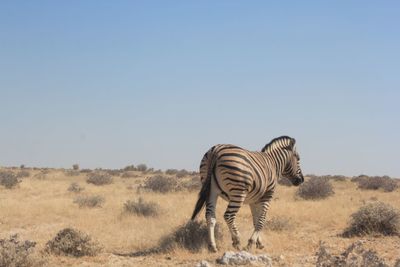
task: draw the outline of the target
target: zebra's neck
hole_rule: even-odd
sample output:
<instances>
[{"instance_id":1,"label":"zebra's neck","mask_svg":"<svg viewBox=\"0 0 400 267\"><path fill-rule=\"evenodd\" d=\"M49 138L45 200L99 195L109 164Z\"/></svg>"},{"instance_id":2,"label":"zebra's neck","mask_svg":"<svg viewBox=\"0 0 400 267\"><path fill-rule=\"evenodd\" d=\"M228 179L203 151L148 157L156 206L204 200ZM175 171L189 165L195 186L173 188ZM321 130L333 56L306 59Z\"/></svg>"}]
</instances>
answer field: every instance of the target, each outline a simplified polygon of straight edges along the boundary
<instances>
[{"instance_id":1,"label":"zebra's neck","mask_svg":"<svg viewBox=\"0 0 400 267\"><path fill-rule=\"evenodd\" d=\"M275 173L277 177L281 177L284 171L284 169L286 165L289 158L289 151L288 151L284 149L276 149L276 150L265 152L264 153L266 157L268 163L272 165L271 167L275 170Z\"/></svg>"}]
</instances>

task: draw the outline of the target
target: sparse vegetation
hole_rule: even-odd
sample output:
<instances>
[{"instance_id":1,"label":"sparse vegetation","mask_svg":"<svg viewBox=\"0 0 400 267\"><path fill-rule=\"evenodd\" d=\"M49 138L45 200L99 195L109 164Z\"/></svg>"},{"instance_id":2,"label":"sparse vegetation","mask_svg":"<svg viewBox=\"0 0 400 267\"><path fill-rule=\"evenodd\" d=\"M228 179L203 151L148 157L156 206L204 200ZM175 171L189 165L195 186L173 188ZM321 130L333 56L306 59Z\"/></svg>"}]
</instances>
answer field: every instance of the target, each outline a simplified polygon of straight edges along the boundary
<instances>
[{"instance_id":1,"label":"sparse vegetation","mask_svg":"<svg viewBox=\"0 0 400 267\"><path fill-rule=\"evenodd\" d=\"M66 228L58 232L56 236L46 244L46 251L53 254L58 255L63 255L76 257L89 256L93 256L100 252L101 248L99 244L95 241L88 235L78 230L71 228Z\"/></svg>"},{"instance_id":2,"label":"sparse vegetation","mask_svg":"<svg viewBox=\"0 0 400 267\"><path fill-rule=\"evenodd\" d=\"M26 170L20 170L22 171L18 172L16 176L18 177L16 178L26 178L30 176L30 172Z\"/></svg>"},{"instance_id":3,"label":"sparse vegetation","mask_svg":"<svg viewBox=\"0 0 400 267\"><path fill-rule=\"evenodd\" d=\"M80 171L78 170L66 170L65 173L67 176L78 176L80 175Z\"/></svg>"},{"instance_id":4,"label":"sparse vegetation","mask_svg":"<svg viewBox=\"0 0 400 267\"><path fill-rule=\"evenodd\" d=\"M199 252L200 250L208 247L208 232L206 222L190 221L187 223L177 228L175 232L161 239L159 247L161 251L168 252L166 251L171 251L177 248L182 248L188 250L192 252ZM217 243L221 241L223 237L222 232L218 223L216 224L215 230L215 234Z\"/></svg>"},{"instance_id":5,"label":"sparse vegetation","mask_svg":"<svg viewBox=\"0 0 400 267\"><path fill-rule=\"evenodd\" d=\"M79 164L73 164L72 168L73 166L73 170L77 170L75 171L79 170Z\"/></svg>"},{"instance_id":6,"label":"sparse vegetation","mask_svg":"<svg viewBox=\"0 0 400 267\"><path fill-rule=\"evenodd\" d=\"M128 201L124 203L124 211L129 214L133 214L146 217L152 216L156 216L159 214L160 208L158 204L154 202L148 202L144 201L140 196L137 201L133 201L129 200Z\"/></svg>"},{"instance_id":7,"label":"sparse vegetation","mask_svg":"<svg viewBox=\"0 0 400 267\"><path fill-rule=\"evenodd\" d=\"M26 267L39 266L40 262L36 258L31 255L36 244L37 243L27 240L23 241L19 240L18 235L13 235L6 239L0 239L0 267Z\"/></svg>"},{"instance_id":8,"label":"sparse vegetation","mask_svg":"<svg viewBox=\"0 0 400 267\"><path fill-rule=\"evenodd\" d=\"M13 172L9 171L1 171L0 174L0 184L5 187L5 188L10 189L14 188L20 182L18 179L18 178Z\"/></svg>"},{"instance_id":9,"label":"sparse vegetation","mask_svg":"<svg viewBox=\"0 0 400 267\"><path fill-rule=\"evenodd\" d=\"M79 183L74 182L73 183L72 182L68 188L69 193L70 192L74 192L77 193L82 191L83 190L85 189L78 184Z\"/></svg>"},{"instance_id":10,"label":"sparse vegetation","mask_svg":"<svg viewBox=\"0 0 400 267\"><path fill-rule=\"evenodd\" d=\"M103 172L94 172L88 174L86 182L89 183L96 185L105 185L110 184L114 181L113 180L112 176L107 173Z\"/></svg>"},{"instance_id":11,"label":"sparse vegetation","mask_svg":"<svg viewBox=\"0 0 400 267\"><path fill-rule=\"evenodd\" d=\"M311 177L310 179L306 181L301 185L300 186L296 194L301 198L309 200L309 199L313 200L326 198L334 194L333 188L331 184L328 179L324 178L315 177Z\"/></svg>"},{"instance_id":12,"label":"sparse vegetation","mask_svg":"<svg viewBox=\"0 0 400 267\"><path fill-rule=\"evenodd\" d=\"M391 192L397 189L398 187L398 183L393 179L387 176L375 176L371 177L365 176L360 176L356 179L352 181L354 181L358 182L358 188L366 190L377 190L381 189L386 192Z\"/></svg>"},{"instance_id":13,"label":"sparse vegetation","mask_svg":"<svg viewBox=\"0 0 400 267\"><path fill-rule=\"evenodd\" d=\"M349 227L344 231L343 236L347 237L356 236L362 236L370 234L395 235L400 235L400 215L399 211L395 209L391 206L387 204L380 202L373 202L367 204L363 206L356 212L351 215L351 221Z\"/></svg>"},{"instance_id":14,"label":"sparse vegetation","mask_svg":"<svg viewBox=\"0 0 400 267\"><path fill-rule=\"evenodd\" d=\"M292 224L290 221L287 217L279 216L275 216L268 220L267 221L265 227L267 230L274 231L281 231L288 230L292 228Z\"/></svg>"},{"instance_id":15,"label":"sparse vegetation","mask_svg":"<svg viewBox=\"0 0 400 267\"><path fill-rule=\"evenodd\" d=\"M199 176L194 176L188 180L182 181L181 186L189 191L194 191L198 192L201 188L202 184Z\"/></svg>"},{"instance_id":16,"label":"sparse vegetation","mask_svg":"<svg viewBox=\"0 0 400 267\"><path fill-rule=\"evenodd\" d=\"M136 178L140 176L135 173L130 171L125 171L121 176L121 178Z\"/></svg>"},{"instance_id":17,"label":"sparse vegetation","mask_svg":"<svg viewBox=\"0 0 400 267\"><path fill-rule=\"evenodd\" d=\"M147 165L145 164L140 164L136 167L137 171L146 172L147 170Z\"/></svg>"},{"instance_id":18,"label":"sparse vegetation","mask_svg":"<svg viewBox=\"0 0 400 267\"><path fill-rule=\"evenodd\" d=\"M187 171L188 170L182 169L180 170L176 173L176 177L178 178L182 178L191 174Z\"/></svg>"},{"instance_id":19,"label":"sparse vegetation","mask_svg":"<svg viewBox=\"0 0 400 267\"><path fill-rule=\"evenodd\" d=\"M101 207L105 201L104 197L97 195L93 195L95 196L78 196L78 197L74 199L74 203L78 204L80 208L81 207L86 207L90 208Z\"/></svg>"},{"instance_id":20,"label":"sparse vegetation","mask_svg":"<svg viewBox=\"0 0 400 267\"><path fill-rule=\"evenodd\" d=\"M177 180L171 177L168 177L160 175L156 175L149 178L145 181L143 188L149 190L156 192L162 193L166 193L176 191L179 189Z\"/></svg>"}]
</instances>

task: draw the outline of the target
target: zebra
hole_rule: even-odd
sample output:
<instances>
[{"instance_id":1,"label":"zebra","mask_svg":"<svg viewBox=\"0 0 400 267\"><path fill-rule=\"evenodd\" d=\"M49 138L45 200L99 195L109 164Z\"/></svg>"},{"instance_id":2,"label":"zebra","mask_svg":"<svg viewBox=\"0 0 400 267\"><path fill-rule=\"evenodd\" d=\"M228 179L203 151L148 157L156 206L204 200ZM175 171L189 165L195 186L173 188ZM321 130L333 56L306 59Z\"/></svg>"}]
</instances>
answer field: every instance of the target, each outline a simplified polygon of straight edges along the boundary
<instances>
[{"instance_id":1,"label":"zebra","mask_svg":"<svg viewBox=\"0 0 400 267\"><path fill-rule=\"evenodd\" d=\"M232 244L235 249L240 250L240 235L235 222L237 213L243 204L249 204L252 213L254 230L245 249L251 250L255 242L257 248L261 249L264 247L261 240L260 233L266 221L266 217L278 178L283 176L289 179L296 187L305 181L300 166L300 158L295 147L295 139L287 136L282 136L274 139L262 148L261 152L249 151L234 145L226 144L215 145L206 152L200 164L200 173L202 185L191 219L194 220L205 205L206 209L206 217L210 251L217 252L214 232L216 223L215 208L219 196L229 202L224 217L230 231L232 239Z\"/></svg>"}]
</instances>

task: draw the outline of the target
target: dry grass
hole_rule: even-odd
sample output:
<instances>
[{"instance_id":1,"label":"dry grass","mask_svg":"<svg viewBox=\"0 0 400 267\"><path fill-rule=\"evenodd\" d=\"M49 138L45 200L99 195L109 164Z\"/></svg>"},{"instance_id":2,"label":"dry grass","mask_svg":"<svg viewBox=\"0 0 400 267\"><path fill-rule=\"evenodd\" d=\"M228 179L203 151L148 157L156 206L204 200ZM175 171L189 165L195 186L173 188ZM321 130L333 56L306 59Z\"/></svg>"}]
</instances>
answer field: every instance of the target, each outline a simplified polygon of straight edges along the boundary
<instances>
[{"instance_id":1,"label":"dry grass","mask_svg":"<svg viewBox=\"0 0 400 267\"><path fill-rule=\"evenodd\" d=\"M114 182L106 186L97 186L90 184L85 185L85 193L89 195L101 195L107 200L100 209L80 209L72 202L76 196L65 189L73 182L81 184L85 183L85 175L73 176L66 176L62 170L51 170L46 175L46 179L23 179L17 188L10 190L0 187L0 238L8 238L11 234L19 233L22 238L38 242L35 249L43 250L46 244L60 230L69 227L77 228L95 238L104 248L104 252L94 257L78 259L48 256L49 266L78 266L86 262L86 266L139 266L165 266L177 265L192 266L203 258L212 263L221 254L209 254L206 249L194 254L178 248L171 253L172 260L168 260L165 256L157 255L135 258L110 256L112 252L129 253L158 246L162 237L170 235L177 229L188 222L197 197L197 192L182 191L163 194L151 192L143 192L139 195L148 201L157 203L164 212L157 217L121 216L124 203L128 200L137 198L136 190L128 190L128 186L136 189L139 185L133 184L131 179L114 178ZM350 216L372 198L389 204L400 210L399 189L393 192L357 190L357 185L349 181L332 182L335 194L329 198L315 201L295 200L296 187L278 186L267 217L289 218L294 231L263 231L262 237L266 246L262 252L275 256L284 255L284 264L288 266L315 266L315 255L321 239L341 252L358 238L343 238L339 236L347 226ZM365 247L373 249L392 266L399 256L396 252L400 247L399 237L384 236L378 237L371 236L366 242ZM242 244L246 243L253 230L249 206L243 206L238 215L238 225L242 238ZM219 198L217 208L217 219L225 236L218 244L221 251L232 250L230 236L222 216L228 203ZM138 181L143 183L147 177L136 171ZM31 170L31 176L41 172ZM204 211L200 214L200 219L204 221Z\"/></svg>"}]
</instances>

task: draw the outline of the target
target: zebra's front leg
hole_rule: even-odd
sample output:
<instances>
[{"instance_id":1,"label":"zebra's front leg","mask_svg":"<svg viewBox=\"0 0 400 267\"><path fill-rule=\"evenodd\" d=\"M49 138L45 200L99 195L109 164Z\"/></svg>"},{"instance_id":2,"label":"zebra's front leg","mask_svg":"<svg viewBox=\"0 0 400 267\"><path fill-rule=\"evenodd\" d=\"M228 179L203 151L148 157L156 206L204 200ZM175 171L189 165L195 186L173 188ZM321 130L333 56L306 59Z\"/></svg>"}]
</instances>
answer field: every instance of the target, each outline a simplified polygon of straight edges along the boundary
<instances>
[{"instance_id":1,"label":"zebra's front leg","mask_svg":"<svg viewBox=\"0 0 400 267\"><path fill-rule=\"evenodd\" d=\"M256 244L257 249L261 249L265 247L263 245L261 240L260 233L264 226L266 219L266 214L269 208L269 201L263 201L263 202L252 204L250 206L253 218L254 231L248 242L248 244L246 248L246 250L251 250L254 244Z\"/></svg>"},{"instance_id":2,"label":"zebra's front leg","mask_svg":"<svg viewBox=\"0 0 400 267\"><path fill-rule=\"evenodd\" d=\"M226 212L224 214L224 218L227 224L231 234L232 240L232 244L235 249L240 250L240 235L236 225L236 216L243 202L244 201L233 201L231 200L228 205Z\"/></svg>"}]
</instances>

